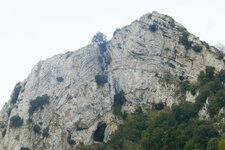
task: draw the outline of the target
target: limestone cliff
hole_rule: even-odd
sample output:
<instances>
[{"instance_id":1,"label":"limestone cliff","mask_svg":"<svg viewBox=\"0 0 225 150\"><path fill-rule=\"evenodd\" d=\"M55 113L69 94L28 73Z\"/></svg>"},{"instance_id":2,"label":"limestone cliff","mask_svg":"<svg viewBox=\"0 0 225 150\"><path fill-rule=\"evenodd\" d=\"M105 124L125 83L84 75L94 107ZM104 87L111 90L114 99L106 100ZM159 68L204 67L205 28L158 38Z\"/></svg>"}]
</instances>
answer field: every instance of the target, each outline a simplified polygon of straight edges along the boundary
<instances>
[{"instance_id":1,"label":"limestone cliff","mask_svg":"<svg viewBox=\"0 0 225 150\"><path fill-rule=\"evenodd\" d=\"M97 44L88 45L76 51L63 54L56 55L51 58L39 62L33 69L28 77L21 83L17 84L13 92L10 100L3 108L0 113L0 146L2 150L20 150L22 147L34 150L63 150L74 149L79 143L90 144L94 142L93 135L99 124L104 123L106 127L104 139L106 141L121 121L118 116L114 115L112 109L115 95L123 91L126 101L123 105L122 111L131 112L135 110L136 106L151 107L155 104L160 103L170 106L178 101L178 97L174 94L177 89L176 83L180 78L192 81L196 81L200 71L205 69L206 66L214 66L216 70L225 69L223 59L219 57L220 52L215 48L202 41L197 37L187 32L185 28L170 17L156 12L143 15L141 18L122 28L116 32L111 40L107 42L104 50ZM31 102L47 94L48 101L42 105L31 108ZM18 115L23 121L22 125L18 127L12 126L11 122L11 118ZM97 84L95 79L98 75L105 78L106 82ZM193 96L187 93L186 99L190 101L194 100ZM48 130L48 135L45 134Z\"/></svg>"}]
</instances>

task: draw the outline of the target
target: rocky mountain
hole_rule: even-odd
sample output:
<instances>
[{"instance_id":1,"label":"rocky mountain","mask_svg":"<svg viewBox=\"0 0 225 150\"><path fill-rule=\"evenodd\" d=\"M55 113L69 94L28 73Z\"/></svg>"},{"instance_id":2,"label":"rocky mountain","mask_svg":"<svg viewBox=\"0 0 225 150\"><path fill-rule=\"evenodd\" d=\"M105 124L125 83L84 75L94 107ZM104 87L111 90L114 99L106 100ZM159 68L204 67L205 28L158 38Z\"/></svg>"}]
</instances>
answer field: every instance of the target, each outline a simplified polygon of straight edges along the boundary
<instances>
[{"instance_id":1,"label":"rocky mountain","mask_svg":"<svg viewBox=\"0 0 225 150\"><path fill-rule=\"evenodd\" d=\"M107 141L112 132L116 130L118 125L122 123L120 115L124 112L129 113L134 112L137 107L147 108L151 108L158 104L171 107L174 104L178 103L180 96L175 94L178 88L177 83L182 80L187 80L191 82L197 81L199 73L208 66L214 66L217 72L225 68L223 58L223 54L213 47L202 41L197 37L190 33L180 24L170 17L156 12L152 12L144 15L138 20L136 20L129 25L117 30L111 40L104 43L97 43L91 44L76 51L63 54L59 54L38 63L33 69L27 78L22 82L17 84L8 103L6 103L0 113L0 144L1 150L63 150L76 149L76 146L82 143L86 145L99 141L94 138L94 135L101 126L105 127L103 141ZM200 118L206 119L209 118L207 109L203 108L199 113ZM185 99L192 102L195 101L195 97L190 92L186 92ZM117 102L117 97L124 99L124 101Z\"/></svg>"}]
</instances>

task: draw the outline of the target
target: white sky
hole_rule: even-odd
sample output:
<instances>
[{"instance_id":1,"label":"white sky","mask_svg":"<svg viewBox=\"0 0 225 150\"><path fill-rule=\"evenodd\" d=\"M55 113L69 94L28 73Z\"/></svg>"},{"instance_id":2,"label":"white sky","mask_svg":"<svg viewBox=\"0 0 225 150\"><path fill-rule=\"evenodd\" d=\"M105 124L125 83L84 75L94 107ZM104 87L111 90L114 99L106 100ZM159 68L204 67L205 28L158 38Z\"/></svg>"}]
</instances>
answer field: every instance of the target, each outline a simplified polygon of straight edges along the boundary
<instances>
[{"instance_id":1,"label":"white sky","mask_svg":"<svg viewBox=\"0 0 225 150\"><path fill-rule=\"evenodd\" d=\"M58 53L63 53L67 51L73 51L90 43L90 39L96 32L100 31L107 35L108 39L110 39L114 30L118 27L122 27L130 23L144 14L154 10L169 15L182 24L192 33L198 36L203 40L213 45L218 42L225 43L225 0L0 0L0 67L1 71L0 82L0 109L5 102L9 100L10 95L13 88L16 83L26 78L35 64L39 61Z\"/></svg>"}]
</instances>

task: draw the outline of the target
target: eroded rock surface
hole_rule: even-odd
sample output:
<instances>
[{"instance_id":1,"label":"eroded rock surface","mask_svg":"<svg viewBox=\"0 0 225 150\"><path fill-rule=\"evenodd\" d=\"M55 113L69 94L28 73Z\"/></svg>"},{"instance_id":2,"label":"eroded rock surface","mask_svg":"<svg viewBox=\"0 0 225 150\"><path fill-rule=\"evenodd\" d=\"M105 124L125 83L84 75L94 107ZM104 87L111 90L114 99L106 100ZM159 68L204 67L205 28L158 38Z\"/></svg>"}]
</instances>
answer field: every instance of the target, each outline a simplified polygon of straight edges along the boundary
<instances>
[{"instance_id":1,"label":"eroded rock surface","mask_svg":"<svg viewBox=\"0 0 225 150\"><path fill-rule=\"evenodd\" d=\"M86 144L90 144L94 142L93 135L99 123L104 123L107 125L104 138L105 141L109 139L109 135L116 129L121 120L113 114L112 108L114 101L114 95L122 91L127 101L123 104L122 111L133 112L137 106L150 107L154 104L161 103L170 107L179 100L175 95L177 88L176 83L180 77L195 82L200 71L205 69L206 66L214 66L217 70L224 69L224 64L223 60L217 59L218 55L218 50L208 45L192 34L188 34L188 41L190 41L192 46L200 44L202 48L201 52L197 52L190 48L185 47L180 41L183 32L186 32L185 28L170 17L154 12L144 15L139 19L124 27L114 35L111 40L107 42L107 50L103 53L97 44L89 45L76 51L63 54L56 55L51 58L39 62L33 69L28 77L20 84L21 88L19 93L16 97L16 102L12 104L11 100L4 106L0 113L0 146L2 150L20 150L21 147L25 147L35 150L43 149L50 150L60 150L75 149L76 145L81 143ZM50 97L49 103L36 110L32 115L28 113L30 106L30 102L38 97L46 94ZM10 126L10 118L18 114L23 120L23 125L17 129ZM107 77L108 82L101 85L96 84L95 77L100 74ZM33 129L34 125L38 125L41 129L40 133L36 133ZM187 101L194 101L194 97L187 93ZM48 129L49 136L43 136L44 129Z\"/></svg>"}]
</instances>

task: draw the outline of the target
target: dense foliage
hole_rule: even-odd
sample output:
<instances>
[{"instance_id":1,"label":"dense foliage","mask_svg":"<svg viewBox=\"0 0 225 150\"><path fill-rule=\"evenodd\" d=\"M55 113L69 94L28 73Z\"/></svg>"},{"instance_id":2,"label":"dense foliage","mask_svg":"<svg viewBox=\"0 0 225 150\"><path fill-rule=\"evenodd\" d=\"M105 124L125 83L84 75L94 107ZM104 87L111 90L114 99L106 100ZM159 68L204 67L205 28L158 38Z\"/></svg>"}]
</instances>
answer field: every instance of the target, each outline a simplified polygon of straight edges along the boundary
<instances>
[{"instance_id":1,"label":"dense foliage","mask_svg":"<svg viewBox=\"0 0 225 150\"><path fill-rule=\"evenodd\" d=\"M207 67L205 71L206 72L201 71L198 79L199 81L199 94L197 98L196 97L196 102L199 108L201 108L204 104L207 98L209 102L207 108L208 106L208 111L210 115L210 117L215 117L213 116L217 115L221 108L225 106L225 89L224 85L225 77L225 70L222 70L216 74L215 73L215 68L213 67Z\"/></svg>"},{"instance_id":2,"label":"dense foliage","mask_svg":"<svg viewBox=\"0 0 225 150\"><path fill-rule=\"evenodd\" d=\"M173 150L177 149L188 150L204 150L208 149L215 150L218 145L218 141L219 135L217 131L214 127L212 121L204 121L196 119L196 114L191 103L185 102L175 106L171 111L167 108L160 112L150 110L146 113L143 113L141 109L138 109L134 114L130 115L124 120L124 124L120 126L116 132L111 136L111 140L107 143L95 144L92 146L79 146L78 150L99 150L103 149L108 150L114 149L112 150Z\"/></svg>"},{"instance_id":3,"label":"dense foliage","mask_svg":"<svg viewBox=\"0 0 225 150\"><path fill-rule=\"evenodd\" d=\"M10 118L10 127L17 128L21 127L23 124L23 119L19 116L17 115Z\"/></svg>"},{"instance_id":4,"label":"dense foliage","mask_svg":"<svg viewBox=\"0 0 225 150\"><path fill-rule=\"evenodd\" d=\"M39 109L43 109L44 107L44 105L49 104L49 96L47 95L42 95L44 96L39 96L35 98L37 99L31 100L30 104L29 113L31 115L36 111Z\"/></svg>"}]
</instances>

